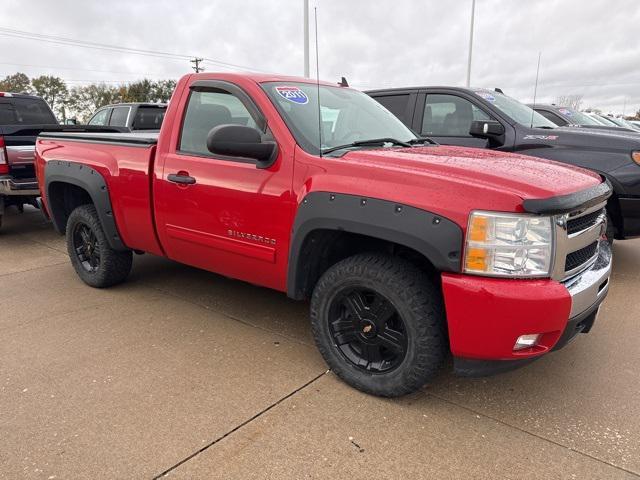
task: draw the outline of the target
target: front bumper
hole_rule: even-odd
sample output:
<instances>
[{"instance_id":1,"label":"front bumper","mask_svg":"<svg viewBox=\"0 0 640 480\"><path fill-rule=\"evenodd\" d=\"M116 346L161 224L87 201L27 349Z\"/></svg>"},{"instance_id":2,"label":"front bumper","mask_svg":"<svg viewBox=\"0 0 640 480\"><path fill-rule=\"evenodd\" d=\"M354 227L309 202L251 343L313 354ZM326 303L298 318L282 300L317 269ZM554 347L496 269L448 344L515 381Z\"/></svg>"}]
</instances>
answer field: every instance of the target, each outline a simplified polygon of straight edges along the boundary
<instances>
[{"instance_id":1,"label":"front bumper","mask_svg":"<svg viewBox=\"0 0 640 480\"><path fill-rule=\"evenodd\" d=\"M16 179L10 176L0 176L0 195L13 196L40 196L37 180L35 179Z\"/></svg>"},{"instance_id":2,"label":"front bumper","mask_svg":"<svg viewBox=\"0 0 640 480\"><path fill-rule=\"evenodd\" d=\"M593 323L599 307L608 292L612 258L609 244L602 239L597 259L589 268L578 275L563 282L549 279L540 280L500 279L446 273L442 275L442 285L447 316L450 344L456 372L463 375L485 375L513 369L530 362L550 351L565 345L579 333L588 331ZM527 334L542 334L537 346L514 352L513 347L518 337Z\"/></svg>"}]
</instances>

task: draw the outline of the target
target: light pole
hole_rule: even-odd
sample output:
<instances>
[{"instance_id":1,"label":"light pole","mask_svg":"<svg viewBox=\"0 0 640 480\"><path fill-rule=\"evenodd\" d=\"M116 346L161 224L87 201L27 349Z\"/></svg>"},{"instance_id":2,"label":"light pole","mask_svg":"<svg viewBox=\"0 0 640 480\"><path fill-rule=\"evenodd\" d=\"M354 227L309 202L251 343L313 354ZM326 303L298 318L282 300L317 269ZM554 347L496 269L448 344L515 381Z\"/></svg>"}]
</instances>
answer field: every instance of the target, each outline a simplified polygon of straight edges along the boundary
<instances>
[{"instance_id":1,"label":"light pole","mask_svg":"<svg viewBox=\"0 0 640 480\"><path fill-rule=\"evenodd\" d=\"M471 68L472 58L473 45L474 25L475 6L476 0L472 0L471 16L470 29L469 43L468 60L466 82L466 86L470 87Z\"/></svg>"},{"instance_id":2,"label":"light pole","mask_svg":"<svg viewBox=\"0 0 640 480\"><path fill-rule=\"evenodd\" d=\"M310 76L309 55L309 0L303 0L304 6L304 30L303 28L304 34L304 76L308 78Z\"/></svg>"}]
</instances>

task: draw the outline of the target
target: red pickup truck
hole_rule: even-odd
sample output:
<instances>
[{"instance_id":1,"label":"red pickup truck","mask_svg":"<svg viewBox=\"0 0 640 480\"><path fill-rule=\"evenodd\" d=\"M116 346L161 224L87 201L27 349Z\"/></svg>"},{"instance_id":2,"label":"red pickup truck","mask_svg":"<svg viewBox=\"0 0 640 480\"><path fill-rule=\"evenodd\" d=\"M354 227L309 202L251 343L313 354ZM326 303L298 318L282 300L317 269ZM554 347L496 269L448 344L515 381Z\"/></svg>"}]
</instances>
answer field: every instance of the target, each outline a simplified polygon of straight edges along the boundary
<instances>
[{"instance_id":1,"label":"red pickup truck","mask_svg":"<svg viewBox=\"0 0 640 480\"><path fill-rule=\"evenodd\" d=\"M426 138L418 138L387 110L365 94L346 87L282 76L204 73L185 76L178 83L159 134L45 133L37 139L37 173L45 207L59 233L65 233L71 262L81 279L93 287L107 287L125 280L132 266L132 254L145 252L284 292L294 299L310 299L311 327L318 347L331 369L352 386L375 395L398 396L418 389L438 371L450 351L458 374L479 375L507 370L532 361L590 329L607 292L612 253L607 243L605 205L612 188L599 175L578 168L506 153L437 145Z\"/></svg>"}]
</instances>

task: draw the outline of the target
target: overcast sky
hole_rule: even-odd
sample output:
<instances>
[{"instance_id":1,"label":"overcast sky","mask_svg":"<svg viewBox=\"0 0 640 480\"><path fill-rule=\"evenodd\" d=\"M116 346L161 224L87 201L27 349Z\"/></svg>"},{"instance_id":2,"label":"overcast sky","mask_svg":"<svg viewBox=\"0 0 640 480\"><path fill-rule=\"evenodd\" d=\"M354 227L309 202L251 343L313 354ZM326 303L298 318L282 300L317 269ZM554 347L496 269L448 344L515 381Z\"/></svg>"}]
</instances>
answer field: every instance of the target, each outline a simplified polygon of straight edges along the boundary
<instances>
[{"instance_id":1,"label":"overcast sky","mask_svg":"<svg viewBox=\"0 0 640 480\"><path fill-rule=\"evenodd\" d=\"M583 94L583 107L599 107L607 112L630 113L640 109L640 0L477 0L472 81L473 86L500 87L508 94L526 102L533 98L538 51L542 51L538 100L550 101L562 94ZM4 0L0 27L105 44L204 57L257 70L296 75L303 73L302 0L126 0ZM311 25L314 6L318 6L320 77L335 82L343 75L358 89L415 85L464 85L466 70L471 0L311 0ZM74 85L92 81L123 82L144 78L177 78L191 69L187 59L146 56L47 43L30 39L0 35L0 77L20 70L31 76L54 73ZM204 62L207 71L229 71L227 67Z\"/></svg>"}]
</instances>

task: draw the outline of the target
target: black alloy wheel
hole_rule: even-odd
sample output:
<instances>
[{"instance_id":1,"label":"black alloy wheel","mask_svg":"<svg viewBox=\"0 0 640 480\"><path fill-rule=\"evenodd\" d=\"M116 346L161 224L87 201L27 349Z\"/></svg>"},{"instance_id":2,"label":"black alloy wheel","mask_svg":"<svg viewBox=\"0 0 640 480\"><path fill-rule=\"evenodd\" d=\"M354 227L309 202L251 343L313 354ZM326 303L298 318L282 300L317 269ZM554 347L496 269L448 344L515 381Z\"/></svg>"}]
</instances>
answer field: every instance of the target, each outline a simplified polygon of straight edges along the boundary
<instances>
[{"instance_id":1,"label":"black alloy wheel","mask_svg":"<svg viewBox=\"0 0 640 480\"><path fill-rule=\"evenodd\" d=\"M405 326L397 310L390 301L379 293L363 288L347 288L338 294L333 300L329 312L330 331L335 344L346 359L355 366L371 373L384 373L392 370L402 363L405 357L407 348L407 338Z\"/></svg>"},{"instance_id":2,"label":"black alloy wheel","mask_svg":"<svg viewBox=\"0 0 640 480\"><path fill-rule=\"evenodd\" d=\"M97 237L90 227L88 225L79 222L75 225L73 233L73 246L79 262L82 267L89 273L94 273L100 268L100 254Z\"/></svg>"}]
</instances>

